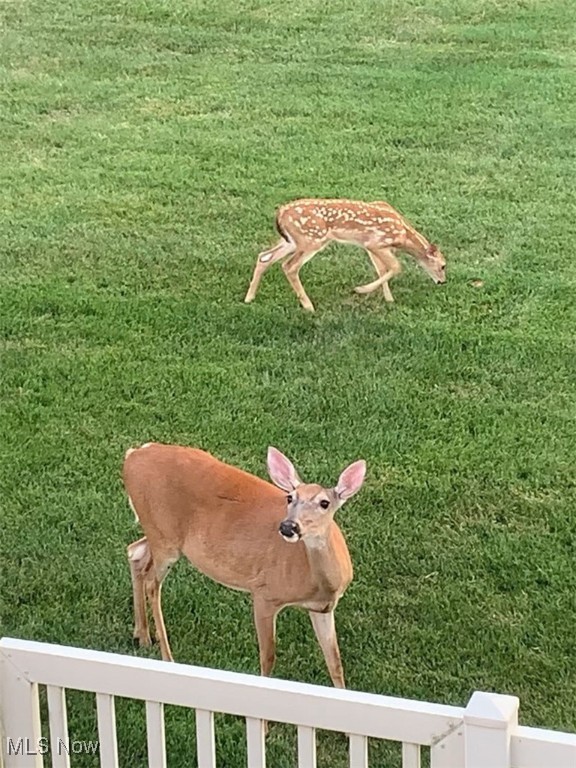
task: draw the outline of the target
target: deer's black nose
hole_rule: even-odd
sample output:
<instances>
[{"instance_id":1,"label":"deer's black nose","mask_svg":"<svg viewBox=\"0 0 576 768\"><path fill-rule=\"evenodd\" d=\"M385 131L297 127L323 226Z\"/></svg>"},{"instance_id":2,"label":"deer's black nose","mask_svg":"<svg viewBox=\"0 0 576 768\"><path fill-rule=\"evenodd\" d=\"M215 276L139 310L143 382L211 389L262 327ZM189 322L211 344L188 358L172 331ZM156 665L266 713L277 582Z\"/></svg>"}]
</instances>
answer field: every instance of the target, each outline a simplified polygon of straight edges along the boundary
<instances>
[{"instance_id":1,"label":"deer's black nose","mask_svg":"<svg viewBox=\"0 0 576 768\"><path fill-rule=\"evenodd\" d=\"M280 523L279 530L282 535L288 538L299 535L299 527L297 523L291 520L285 520Z\"/></svg>"}]
</instances>

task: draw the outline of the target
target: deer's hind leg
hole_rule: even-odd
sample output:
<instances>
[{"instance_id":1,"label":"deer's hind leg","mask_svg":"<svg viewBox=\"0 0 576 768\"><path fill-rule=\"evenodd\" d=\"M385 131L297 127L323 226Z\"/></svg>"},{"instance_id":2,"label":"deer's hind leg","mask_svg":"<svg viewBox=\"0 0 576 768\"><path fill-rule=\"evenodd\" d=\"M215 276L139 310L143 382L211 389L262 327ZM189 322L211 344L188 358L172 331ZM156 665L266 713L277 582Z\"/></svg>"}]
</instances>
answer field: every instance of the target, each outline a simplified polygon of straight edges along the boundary
<instances>
[{"instance_id":1,"label":"deer's hind leg","mask_svg":"<svg viewBox=\"0 0 576 768\"><path fill-rule=\"evenodd\" d=\"M146 598L151 605L154 621L156 637L160 645L162 658L167 661L173 661L161 607L161 589L162 583L170 567L179 558L179 552L171 548L165 550L161 548L153 551L147 538L144 537L128 547L128 555L132 577L134 602L135 620L134 637L138 639L141 645L150 645L150 637L146 612Z\"/></svg>"},{"instance_id":2,"label":"deer's hind leg","mask_svg":"<svg viewBox=\"0 0 576 768\"><path fill-rule=\"evenodd\" d=\"M262 252L258 255L249 287L244 300L245 304L253 301L259 286L260 281L265 271L274 263L288 256L294 252L296 246L292 242L282 239L273 248Z\"/></svg>"},{"instance_id":3,"label":"deer's hind leg","mask_svg":"<svg viewBox=\"0 0 576 768\"><path fill-rule=\"evenodd\" d=\"M146 607L146 598L144 582L144 575L151 563L151 557L147 539L144 537L128 546L127 553L131 575L133 591L134 621L133 637L137 640L141 646L149 646L151 642Z\"/></svg>"},{"instance_id":4,"label":"deer's hind leg","mask_svg":"<svg viewBox=\"0 0 576 768\"><path fill-rule=\"evenodd\" d=\"M164 661L173 661L173 658L169 643L161 606L161 589L163 579L155 576L146 581L146 592L148 599L151 604L154 620L155 629L157 638L160 645L161 654Z\"/></svg>"}]
</instances>

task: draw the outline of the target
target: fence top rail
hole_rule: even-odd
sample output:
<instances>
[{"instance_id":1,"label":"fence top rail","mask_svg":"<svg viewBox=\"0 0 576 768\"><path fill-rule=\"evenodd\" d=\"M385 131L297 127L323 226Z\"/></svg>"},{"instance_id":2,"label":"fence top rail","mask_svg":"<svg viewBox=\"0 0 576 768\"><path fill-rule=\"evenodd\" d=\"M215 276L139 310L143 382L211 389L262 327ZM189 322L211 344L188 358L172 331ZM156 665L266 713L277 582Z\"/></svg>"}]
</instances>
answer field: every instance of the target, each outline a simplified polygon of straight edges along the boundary
<instances>
[{"instance_id":1,"label":"fence top rail","mask_svg":"<svg viewBox=\"0 0 576 768\"><path fill-rule=\"evenodd\" d=\"M514 768L542 768L542 766L550 766L550 768L576 768L576 734L530 727L518 726L512 735L511 744L511 763Z\"/></svg>"},{"instance_id":2,"label":"fence top rail","mask_svg":"<svg viewBox=\"0 0 576 768\"><path fill-rule=\"evenodd\" d=\"M522 740L533 744L542 743L547 743L551 741L570 747L576 750L576 733L571 733L548 729L525 726L518 726L513 735L513 739Z\"/></svg>"},{"instance_id":3,"label":"fence top rail","mask_svg":"<svg viewBox=\"0 0 576 768\"><path fill-rule=\"evenodd\" d=\"M0 660L5 669L4 674L16 674L31 683L43 684L206 710L343 732L396 741L403 741L425 745L437 743L461 724L464 713L463 708L348 690L160 661L71 647L3 637L0 641Z\"/></svg>"}]
</instances>

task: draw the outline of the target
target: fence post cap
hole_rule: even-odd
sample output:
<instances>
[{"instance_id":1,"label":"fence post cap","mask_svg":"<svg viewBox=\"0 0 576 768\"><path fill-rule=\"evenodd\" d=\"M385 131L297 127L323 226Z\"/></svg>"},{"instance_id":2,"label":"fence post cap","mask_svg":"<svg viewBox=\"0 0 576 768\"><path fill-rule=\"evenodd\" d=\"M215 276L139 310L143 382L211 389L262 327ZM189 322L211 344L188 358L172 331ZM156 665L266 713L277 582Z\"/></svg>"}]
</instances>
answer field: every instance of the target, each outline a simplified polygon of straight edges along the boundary
<instances>
[{"instance_id":1,"label":"fence post cap","mask_svg":"<svg viewBox=\"0 0 576 768\"><path fill-rule=\"evenodd\" d=\"M519 704L519 699L515 696L476 691L470 699L464 713L464 722L468 725L499 729L506 729L512 724L517 724Z\"/></svg>"}]
</instances>

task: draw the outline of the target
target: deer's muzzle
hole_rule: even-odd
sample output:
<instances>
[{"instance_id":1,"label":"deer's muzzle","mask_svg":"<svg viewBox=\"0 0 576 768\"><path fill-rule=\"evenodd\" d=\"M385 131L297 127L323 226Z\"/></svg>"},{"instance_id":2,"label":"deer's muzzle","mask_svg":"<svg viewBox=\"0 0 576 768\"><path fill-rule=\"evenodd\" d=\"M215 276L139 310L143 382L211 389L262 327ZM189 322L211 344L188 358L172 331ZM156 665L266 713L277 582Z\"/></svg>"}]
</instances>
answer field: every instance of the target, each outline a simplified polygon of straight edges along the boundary
<instances>
[{"instance_id":1,"label":"deer's muzzle","mask_svg":"<svg viewBox=\"0 0 576 768\"><path fill-rule=\"evenodd\" d=\"M299 525L294 521L288 519L281 522L279 528L279 532L286 541L293 543L297 542L300 538L301 535Z\"/></svg>"}]
</instances>

